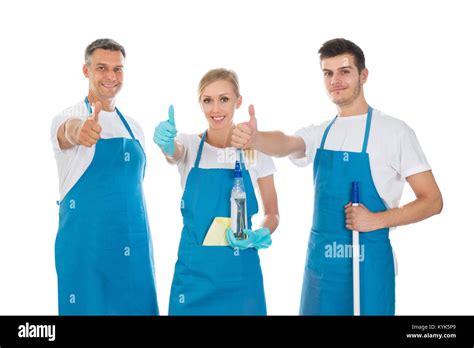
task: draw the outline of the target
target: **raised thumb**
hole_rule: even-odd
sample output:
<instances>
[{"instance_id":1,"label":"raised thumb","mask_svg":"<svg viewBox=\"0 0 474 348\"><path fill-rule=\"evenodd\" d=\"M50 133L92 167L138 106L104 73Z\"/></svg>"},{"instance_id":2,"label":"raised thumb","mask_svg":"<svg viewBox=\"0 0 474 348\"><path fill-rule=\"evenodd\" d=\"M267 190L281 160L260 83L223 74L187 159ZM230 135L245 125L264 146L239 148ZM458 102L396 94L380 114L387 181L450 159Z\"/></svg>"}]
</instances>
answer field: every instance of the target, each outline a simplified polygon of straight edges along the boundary
<instances>
[{"instance_id":1,"label":"raised thumb","mask_svg":"<svg viewBox=\"0 0 474 348\"><path fill-rule=\"evenodd\" d=\"M100 101L99 101L95 103L94 104L94 108L93 117L95 121L95 122L99 122L99 115L102 109L102 105Z\"/></svg>"},{"instance_id":2,"label":"raised thumb","mask_svg":"<svg viewBox=\"0 0 474 348\"><path fill-rule=\"evenodd\" d=\"M169 117L168 122L174 127L176 127L174 115L174 106L172 105L169 106L168 115Z\"/></svg>"},{"instance_id":3,"label":"raised thumb","mask_svg":"<svg viewBox=\"0 0 474 348\"><path fill-rule=\"evenodd\" d=\"M257 125L257 121L255 116L255 112L253 104L249 105L249 117L250 115L249 125L254 129L256 129Z\"/></svg>"}]
</instances>

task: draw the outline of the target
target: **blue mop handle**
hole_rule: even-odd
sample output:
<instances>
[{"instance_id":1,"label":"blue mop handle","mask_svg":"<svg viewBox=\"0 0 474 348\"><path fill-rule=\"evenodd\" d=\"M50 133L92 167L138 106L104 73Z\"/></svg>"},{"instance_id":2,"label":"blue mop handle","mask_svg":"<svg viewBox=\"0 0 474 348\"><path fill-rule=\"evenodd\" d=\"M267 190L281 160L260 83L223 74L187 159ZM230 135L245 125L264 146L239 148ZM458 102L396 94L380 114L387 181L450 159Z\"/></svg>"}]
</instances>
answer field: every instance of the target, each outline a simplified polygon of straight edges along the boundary
<instances>
[{"instance_id":1,"label":"blue mop handle","mask_svg":"<svg viewBox=\"0 0 474 348\"><path fill-rule=\"evenodd\" d=\"M359 205L360 202L359 197L359 182L355 181L353 182L352 183L352 205Z\"/></svg>"},{"instance_id":2,"label":"blue mop handle","mask_svg":"<svg viewBox=\"0 0 474 348\"><path fill-rule=\"evenodd\" d=\"M352 238L353 256L352 260L353 268L353 308L355 316L361 316L360 303L360 264L359 266L360 259L360 255L359 232L354 230L352 232ZM355 181L357 182L352 182L352 194L351 192L352 200L352 206L358 206L360 202L359 197L359 182Z\"/></svg>"}]
</instances>

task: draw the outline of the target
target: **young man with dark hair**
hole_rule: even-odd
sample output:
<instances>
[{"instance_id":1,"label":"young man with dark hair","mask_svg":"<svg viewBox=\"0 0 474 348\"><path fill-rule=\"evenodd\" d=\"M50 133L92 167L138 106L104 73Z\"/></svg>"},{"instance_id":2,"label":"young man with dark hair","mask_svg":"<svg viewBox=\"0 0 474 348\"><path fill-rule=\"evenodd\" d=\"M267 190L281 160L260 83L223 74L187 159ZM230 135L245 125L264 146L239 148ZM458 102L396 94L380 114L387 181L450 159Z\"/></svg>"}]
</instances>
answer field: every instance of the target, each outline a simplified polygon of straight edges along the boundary
<instances>
[{"instance_id":1,"label":"young man with dark hair","mask_svg":"<svg viewBox=\"0 0 474 348\"><path fill-rule=\"evenodd\" d=\"M300 315L346 315L359 314L355 312L353 290L352 230L360 232L359 266L360 270L360 315L395 315L395 263L389 238L390 228L418 222L442 211L442 197L429 165L413 130L403 122L369 106L365 99L363 87L367 81L368 73L363 52L355 43L344 39L333 39L323 44L319 51L321 67L328 96L337 108L337 116L317 126L313 125L301 129L294 135L287 135L279 131L263 132L258 130L255 115L251 112L250 121L237 125L233 133L233 146L240 148L253 148L266 154L278 157L288 156L298 167L313 164L315 189L313 219L308 248L300 307ZM403 207L398 207L406 179L417 198ZM350 204L352 182L358 182L361 204L357 206Z\"/></svg>"}]
</instances>

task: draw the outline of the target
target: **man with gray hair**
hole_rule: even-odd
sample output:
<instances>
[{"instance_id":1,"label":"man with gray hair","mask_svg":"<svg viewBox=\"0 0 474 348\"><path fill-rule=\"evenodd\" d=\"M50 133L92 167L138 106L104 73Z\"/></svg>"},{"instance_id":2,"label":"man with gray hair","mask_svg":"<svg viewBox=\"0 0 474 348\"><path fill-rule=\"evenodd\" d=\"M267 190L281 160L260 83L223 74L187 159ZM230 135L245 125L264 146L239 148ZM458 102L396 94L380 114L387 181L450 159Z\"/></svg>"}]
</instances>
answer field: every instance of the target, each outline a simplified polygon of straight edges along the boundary
<instances>
[{"instance_id":1,"label":"man with gray hair","mask_svg":"<svg viewBox=\"0 0 474 348\"><path fill-rule=\"evenodd\" d=\"M83 74L89 81L89 91L84 100L60 113L52 121L51 138L58 169L60 197L59 206L59 227L55 245L56 267L58 278L59 315L158 315L158 309L154 275L153 251L142 184L146 162L144 147L144 136L141 128L135 120L122 114L115 106L116 96L122 87L125 55L125 49L112 39L97 39L86 48Z\"/></svg>"}]
</instances>

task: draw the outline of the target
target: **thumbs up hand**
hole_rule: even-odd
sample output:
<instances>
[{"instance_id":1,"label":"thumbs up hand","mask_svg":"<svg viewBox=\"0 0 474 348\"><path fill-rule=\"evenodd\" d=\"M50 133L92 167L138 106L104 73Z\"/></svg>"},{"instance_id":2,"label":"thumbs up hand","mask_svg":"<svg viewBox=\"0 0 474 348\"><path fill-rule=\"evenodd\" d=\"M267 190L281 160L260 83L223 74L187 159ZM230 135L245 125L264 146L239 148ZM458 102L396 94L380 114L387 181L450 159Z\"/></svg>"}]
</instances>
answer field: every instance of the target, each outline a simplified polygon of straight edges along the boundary
<instances>
[{"instance_id":1,"label":"thumbs up hand","mask_svg":"<svg viewBox=\"0 0 474 348\"><path fill-rule=\"evenodd\" d=\"M173 157L175 152L175 145L174 140L177 134L176 126L174 116L174 109L173 105L170 105L168 115L168 120L160 122L155 129L153 140L161 149L167 156Z\"/></svg>"},{"instance_id":2,"label":"thumbs up hand","mask_svg":"<svg viewBox=\"0 0 474 348\"><path fill-rule=\"evenodd\" d=\"M250 104L249 109L249 114L250 118L248 122L244 122L236 125L233 131L231 143L233 147L244 149L251 148L255 143L258 129L257 128L257 119L256 121L254 106Z\"/></svg>"},{"instance_id":3,"label":"thumbs up hand","mask_svg":"<svg viewBox=\"0 0 474 348\"><path fill-rule=\"evenodd\" d=\"M99 115L102 109L102 105L101 102L94 103L94 108L93 112L82 124L78 129L75 143L81 145L88 147L95 145L100 138L100 134L102 130L102 128L99 123Z\"/></svg>"}]
</instances>

